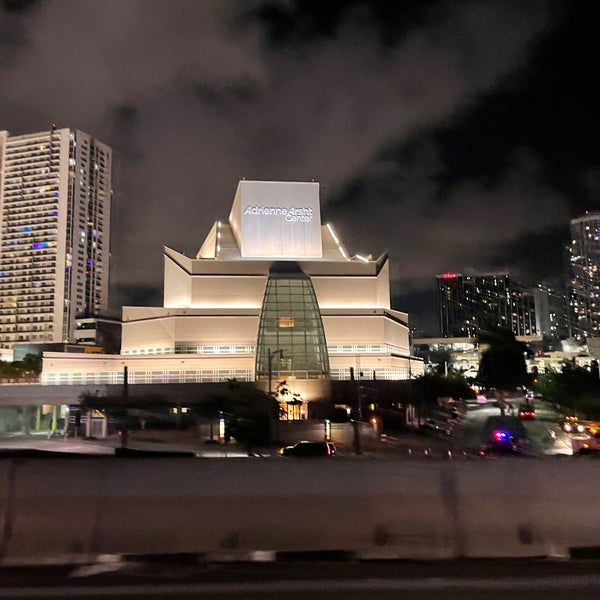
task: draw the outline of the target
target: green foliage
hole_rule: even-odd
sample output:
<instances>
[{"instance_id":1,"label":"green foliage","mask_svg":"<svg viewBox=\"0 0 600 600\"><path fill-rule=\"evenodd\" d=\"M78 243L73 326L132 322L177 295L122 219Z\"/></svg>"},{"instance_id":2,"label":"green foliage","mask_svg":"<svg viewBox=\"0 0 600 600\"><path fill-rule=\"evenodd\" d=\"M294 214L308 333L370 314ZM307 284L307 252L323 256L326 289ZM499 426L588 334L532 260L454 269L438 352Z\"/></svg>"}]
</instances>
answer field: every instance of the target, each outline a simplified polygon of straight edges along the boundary
<instances>
[{"instance_id":1,"label":"green foliage","mask_svg":"<svg viewBox=\"0 0 600 600\"><path fill-rule=\"evenodd\" d=\"M484 331L480 333L479 343L489 345L482 353L477 377L477 382L487 388L494 388L505 391L513 390L522 386L527 386L530 382L530 377L527 373L525 355L531 353L525 344L516 340L515 336L510 330L498 328L493 330Z\"/></svg>"},{"instance_id":2,"label":"green foliage","mask_svg":"<svg viewBox=\"0 0 600 600\"><path fill-rule=\"evenodd\" d=\"M462 399L474 398L475 394L473 390L462 376L456 374L452 374L445 376L438 374L426 374L412 382L412 391L414 399L428 403L436 403L438 397L453 397L455 400Z\"/></svg>"},{"instance_id":3,"label":"green foliage","mask_svg":"<svg viewBox=\"0 0 600 600\"><path fill-rule=\"evenodd\" d=\"M37 378L41 372L42 368L42 361L41 357L32 354L28 354L20 361L10 362L0 361L0 378L5 379L14 379L19 380Z\"/></svg>"},{"instance_id":4,"label":"green foliage","mask_svg":"<svg viewBox=\"0 0 600 600\"><path fill-rule=\"evenodd\" d=\"M565 362L561 373L550 373L539 376L535 389L543 394L547 400L559 404L571 412L592 418L600 418L600 381L597 368L590 370L579 367L570 362Z\"/></svg>"},{"instance_id":5,"label":"green foliage","mask_svg":"<svg viewBox=\"0 0 600 600\"><path fill-rule=\"evenodd\" d=\"M273 394L266 393L251 384L230 380L226 394L215 396L197 406L196 411L208 418L221 418L225 420L227 433L233 437L241 444L249 449L256 446L266 446L272 442L271 428L273 423L279 419L279 404Z\"/></svg>"},{"instance_id":6,"label":"green foliage","mask_svg":"<svg viewBox=\"0 0 600 600\"><path fill-rule=\"evenodd\" d=\"M185 420L188 424L198 417L212 421L223 418L226 424L226 432L249 450L256 446L266 446L272 442L272 425L279 417L279 405L273 396L260 390L251 384L230 380L223 393L191 404L189 413L185 414ZM157 426L176 426L182 416L173 416L171 409L176 408L176 404L167 398L150 396L129 398L125 396L109 397L83 393L80 397L82 408L98 410L118 421L122 426L129 427L144 419L148 427ZM185 425L182 420L179 426Z\"/></svg>"}]
</instances>

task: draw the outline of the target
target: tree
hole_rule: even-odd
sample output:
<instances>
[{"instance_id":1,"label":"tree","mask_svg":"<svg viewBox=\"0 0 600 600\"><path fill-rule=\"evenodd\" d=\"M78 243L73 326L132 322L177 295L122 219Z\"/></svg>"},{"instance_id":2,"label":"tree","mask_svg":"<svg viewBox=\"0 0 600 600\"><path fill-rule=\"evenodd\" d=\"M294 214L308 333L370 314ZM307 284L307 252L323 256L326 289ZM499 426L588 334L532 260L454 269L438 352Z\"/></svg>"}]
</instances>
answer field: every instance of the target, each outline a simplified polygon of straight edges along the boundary
<instances>
[{"instance_id":1,"label":"tree","mask_svg":"<svg viewBox=\"0 0 600 600\"><path fill-rule=\"evenodd\" d=\"M4 361L0 361L0 379L14 379L21 380L26 379L30 380L38 378L42 368L42 359L38 355L28 354L20 361L8 362Z\"/></svg>"},{"instance_id":2,"label":"tree","mask_svg":"<svg viewBox=\"0 0 600 600\"><path fill-rule=\"evenodd\" d=\"M274 440L274 425L279 417L279 404L273 394L266 393L250 383L239 382L234 379L228 382L228 388L226 393L212 398L205 403L199 405L197 411L210 417L218 413L224 418L228 435L233 436L251 455L255 446L269 446Z\"/></svg>"},{"instance_id":3,"label":"tree","mask_svg":"<svg viewBox=\"0 0 600 600\"><path fill-rule=\"evenodd\" d=\"M572 361L564 361L561 373L548 373L538 377L538 382L536 389L541 392L548 401L561 405L570 411L589 418L600 418L600 382L597 369L592 366L591 370L576 366Z\"/></svg>"},{"instance_id":4,"label":"tree","mask_svg":"<svg viewBox=\"0 0 600 600\"><path fill-rule=\"evenodd\" d=\"M447 376L439 374L426 374L413 381L413 392L416 397L420 397L426 402L437 403L437 398L444 397L450 397L456 400L470 398L474 398L475 394L473 390L462 376L455 374L451 374Z\"/></svg>"},{"instance_id":5,"label":"tree","mask_svg":"<svg viewBox=\"0 0 600 600\"><path fill-rule=\"evenodd\" d=\"M528 385L530 378L527 372L525 356L531 353L524 343L517 341L514 334L509 330L501 328L497 328L481 332L479 338L480 345L487 345L481 356L476 382L487 388L496 388L499 396L498 401L503 415L505 406L503 398L506 392L513 391L519 387Z\"/></svg>"}]
</instances>

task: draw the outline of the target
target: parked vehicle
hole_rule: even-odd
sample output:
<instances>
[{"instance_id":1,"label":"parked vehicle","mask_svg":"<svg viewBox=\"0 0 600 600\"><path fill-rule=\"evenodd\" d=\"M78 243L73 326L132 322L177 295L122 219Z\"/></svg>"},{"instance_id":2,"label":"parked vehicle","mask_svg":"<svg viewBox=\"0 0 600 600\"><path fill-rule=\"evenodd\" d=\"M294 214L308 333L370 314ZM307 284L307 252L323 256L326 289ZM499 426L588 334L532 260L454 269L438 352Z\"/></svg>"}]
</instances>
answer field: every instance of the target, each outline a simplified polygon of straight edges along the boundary
<instances>
[{"instance_id":1,"label":"parked vehicle","mask_svg":"<svg viewBox=\"0 0 600 600\"><path fill-rule=\"evenodd\" d=\"M331 457L336 455L336 449L334 443L330 442L320 442L300 441L294 445L283 447L279 449L279 454L283 456L306 457L306 458L321 457Z\"/></svg>"}]
</instances>

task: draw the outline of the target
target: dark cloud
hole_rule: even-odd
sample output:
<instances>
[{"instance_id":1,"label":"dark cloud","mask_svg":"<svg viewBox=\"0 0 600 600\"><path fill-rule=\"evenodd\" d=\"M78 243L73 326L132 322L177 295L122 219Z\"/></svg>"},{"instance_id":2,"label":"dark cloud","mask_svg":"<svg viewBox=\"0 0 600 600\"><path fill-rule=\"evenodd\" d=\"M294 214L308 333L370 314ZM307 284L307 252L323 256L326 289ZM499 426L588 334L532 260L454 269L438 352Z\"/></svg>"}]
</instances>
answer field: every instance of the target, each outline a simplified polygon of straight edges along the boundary
<instances>
[{"instance_id":1,"label":"dark cloud","mask_svg":"<svg viewBox=\"0 0 600 600\"><path fill-rule=\"evenodd\" d=\"M431 7L443 10L443 2L436 0L406 0L401 3L389 2L389 0L330 0L326 2L319 0L274 0L260 3L243 16L260 24L268 41L278 48L285 46L292 50L304 47L322 39L335 39L350 20L360 19L364 27L373 28L384 46L395 46L411 30L428 22L432 22L439 17Z\"/></svg>"},{"instance_id":2,"label":"dark cloud","mask_svg":"<svg viewBox=\"0 0 600 600\"><path fill-rule=\"evenodd\" d=\"M8 67L14 64L15 59L20 49L26 47L28 42L24 16L35 8L40 4L39 0L0 0L0 67Z\"/></svg>"},{"instance_id":3,"label":"dark cloud","mask_svg":"<svg viewBox=\"0 0 600 600\"><path fill-rule=\"evenodd\" d=\"M429 293L436 272L505 267L527 277L535 271L535 249L526 262L517 257L533 234L540 249L545 232L552 237L599 187L596 139L597 69L592 23L579 4L551 0L532 3L498 1L466 2L303 1L151 0L48 0L5 11L0 31L18 31L7 59L0 59L0 126L15 134L47 128L52 121L88 131L114 147L115 195L113 243L115 303L139 301L162 287L162 244L194 255L214 220L227 217L238 179L243 178L321 181L325 215L337 224L350 251L371 254L390 251L395 296L410 306L410 294ZM6 18L19 27L6 29Z\"/></svg>"},{"instance_id":4,"label":"dark cloud","mask_svg":"<svg viewBox=\"0 0 600 600\"><path fill-rule=\"evenodd\" d=\"M507 167L491 187L486 180L465 178L441 196L438 174L443 168L434 144L423 142L418 149L412 148L412 159L401 164L392 163L382 164L372 175L353 182L330 203L328 214L353 241L357 251L364 253L372 242L375 230L380 247L389 248L394 258L392 265L393 278L405 289L419 289L429 287L434 275L447 271L482 272L489 270L507 270L519 278L528 279L533 276L530 262L516 260L519 241L531 235L554 230L567 223L569 216L566 200L546 185L535 156L527 150L516 152L511 158ZM530 258L541 261L547 258L541 246L534 246L528 250ZM361 229L355 227L356 220L362 224Z\"/></svg>"},{"instance_id":5,"label":"dark cloud","mask_svg":"<svg viewBox=\"0 0 600 600\"><path fill-rule=\"evenodd\" d=\"M0 4L0 8L3 12L8 13L23 14L31 10L40 4L42 0L1 0Z\"/></svg>"}]
</instances>

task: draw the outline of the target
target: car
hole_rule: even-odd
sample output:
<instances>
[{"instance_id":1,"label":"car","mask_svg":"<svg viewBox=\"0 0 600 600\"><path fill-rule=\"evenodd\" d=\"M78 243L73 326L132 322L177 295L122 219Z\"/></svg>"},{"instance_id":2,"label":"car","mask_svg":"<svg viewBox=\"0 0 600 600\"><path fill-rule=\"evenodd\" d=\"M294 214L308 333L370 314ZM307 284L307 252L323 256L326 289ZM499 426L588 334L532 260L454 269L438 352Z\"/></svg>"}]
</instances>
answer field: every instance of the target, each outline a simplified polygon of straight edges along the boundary
<instances>
[{"instance_id":1,"label":"car","mask_svg":"<svg viewBox=\"0 0 600 600\"><path fill-rule=\"evenodd\" d=\"M509 442L504 443L492 443L482 444L479 449L479 456L489 456L493 457L500 456L509 456L532 457L536 455L528 443L524 442L515 443Z\"/></svg>"},{"instance_id":2,"label":"car","mask_svg":"<svg viewBox=\"0 0 600 600\"><path fill-rule=\"evenodd\" d=\"M484 425L483 438L483 443L502 444L516 444L528 439L527 431L520 419L515 416L506 416L496 416L488 417Z\"/></svg>"},{"instance_id":3,"label":"car","mask_svg":"<svg viewBox=\"0 0 600 600\"><path fill-rule=\"evenodd\" d=\"M489 417L485 425L484 440L479 449L480 456L500 456L504 455L535 456L535 452L527 438L527 433L522 423L515 417Z\"/></svg>"},{"instance_id":4,"label":"car","mask_svg":"<svg viewBox=\"0 0 600 600\"><path fill-rule=\"evenodd\" d=\"M283 456L289 456L306 458L321 457L331 457L336 455L336 448L333 442L321 441L323 442L299 441L296 444L280 448L279 454Z\"/></svg>"},{"instance_id":5,"label":"car","mask_svg":"<svg viewBox=\"0 0 600 600\"><path fill-rule=\"evenodd\" d=\"M584 424L579 421L577 417L573 416L566 416L562 422L561 427L565 432L570 433L576 434L581 434L585 433L586 429Z\"/></svg>"},{"instance_id":6,"label":"car","mask_svg":"<svg viewBox=\"0 0 600 600\"><path fill-rule=\"evenodd\" d=\"M536 416L535 409L531 406L527 404L520 404L518 412L518 417L523 420L534 420Z\"/></svg>"}]
</instances>

